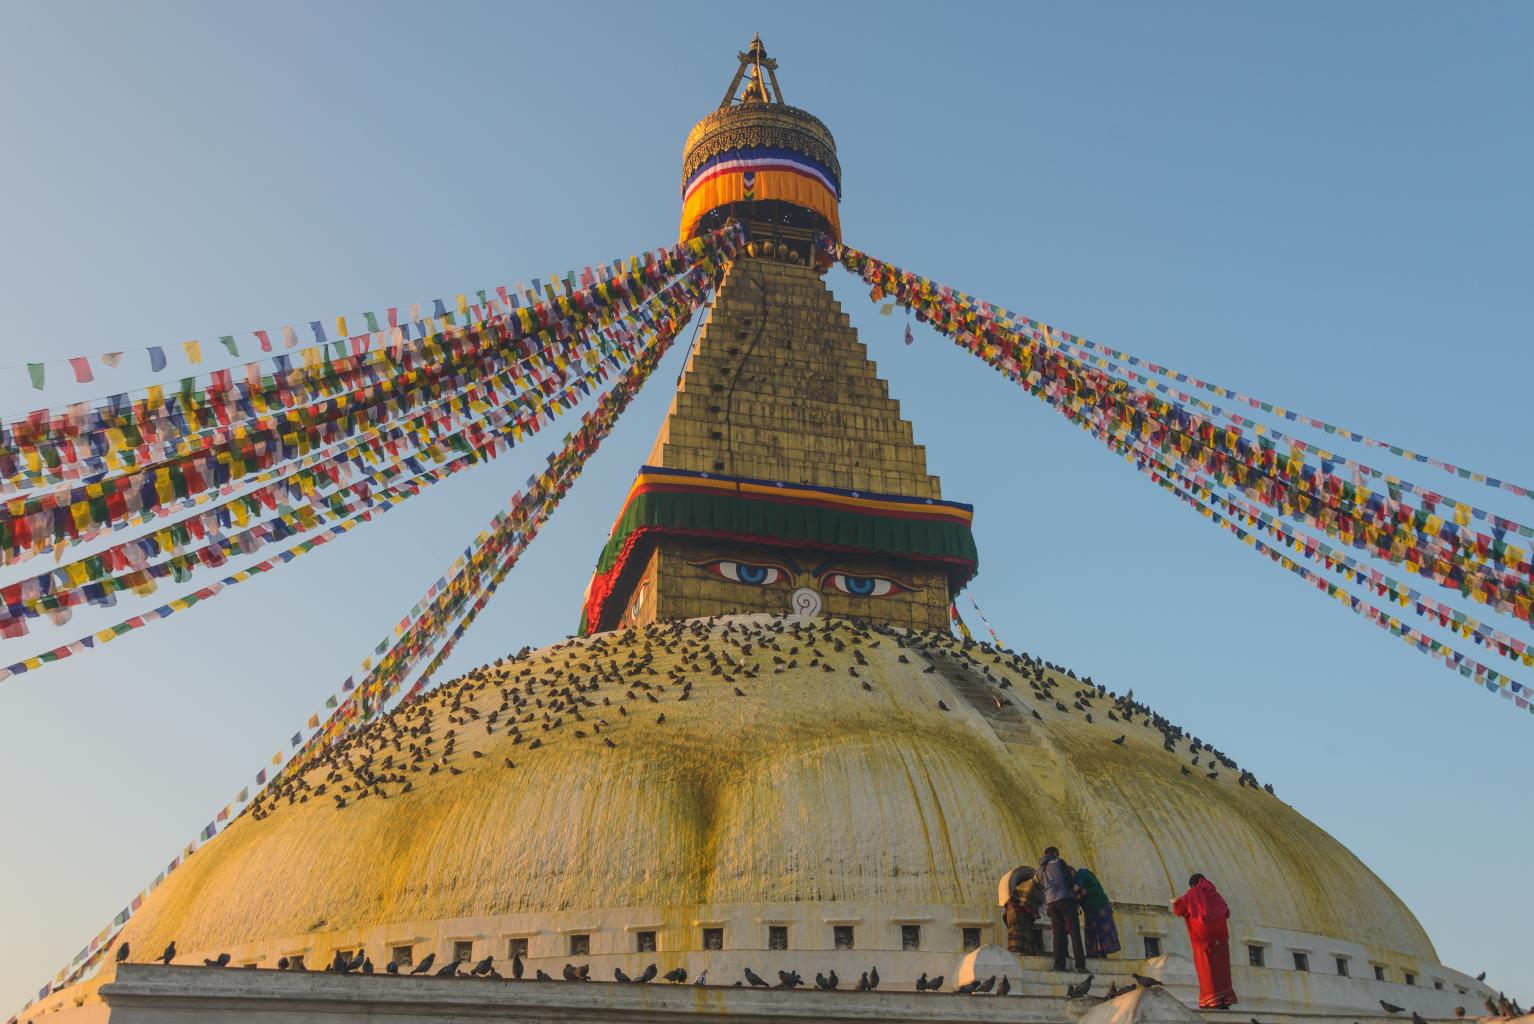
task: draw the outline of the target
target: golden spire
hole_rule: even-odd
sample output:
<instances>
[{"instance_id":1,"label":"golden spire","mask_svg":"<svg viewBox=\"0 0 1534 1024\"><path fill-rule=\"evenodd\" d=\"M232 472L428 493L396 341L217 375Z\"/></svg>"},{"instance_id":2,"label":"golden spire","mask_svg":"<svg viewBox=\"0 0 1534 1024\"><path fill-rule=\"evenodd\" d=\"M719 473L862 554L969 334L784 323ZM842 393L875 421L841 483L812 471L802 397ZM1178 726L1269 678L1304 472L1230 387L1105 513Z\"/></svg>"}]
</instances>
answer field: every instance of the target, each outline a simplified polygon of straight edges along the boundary
<instances>
[{"instance_id":1,"label":"golden spire","mask_svg":"<svg viewBox=\"0 0 1534 1024\"><path fill-rule=\"evenodd\" d=\"M771 103L785 105L775 74L777 62L768 56L758 34L755 34L747 51L738 53L739 67L720 105L721 110L736 104L757 103ZM744 91L737 97L743 78L746 82Z\"/></svg>"}]
</instances>

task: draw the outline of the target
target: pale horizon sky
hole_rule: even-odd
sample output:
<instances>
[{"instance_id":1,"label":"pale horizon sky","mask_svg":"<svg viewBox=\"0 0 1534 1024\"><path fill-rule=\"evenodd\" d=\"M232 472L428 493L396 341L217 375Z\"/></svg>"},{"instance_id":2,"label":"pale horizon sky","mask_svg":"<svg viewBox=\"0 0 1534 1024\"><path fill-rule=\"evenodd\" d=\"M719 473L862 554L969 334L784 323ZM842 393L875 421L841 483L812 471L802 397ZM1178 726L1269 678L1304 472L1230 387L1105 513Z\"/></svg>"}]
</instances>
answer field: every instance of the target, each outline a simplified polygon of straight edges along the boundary
<instances>
[{"instance_id":1,"label":"pale horizon sky","mask_svg":"<svg viewBox=\"0 0 1534 1024\"><path fill-rule=\"evenodd\" d=\"M0 198L1 408L8 414L152 383L141 349L178 344L203 338L207 367L228 365L216 337L511 284L673 243L678 223L681 143L692 123L715 107L754 31L777 59L785 97L828 123L844 170L843 227L850 245L1095 340L1504 479L1534 486L1528 431L1534 72L1534 8L1520 4L802 4L746 13L684 6L449 4L8 3L0 5L9 52L0 69ZM1354 852L1414 910L1446 963L1529 1001L1534 995L1528 753L1534 721L1328 600L1187 510L1078 429L921 325L906 348L903 317L881 318L857 280L836 269L827 278L910 419L948 498L973 503L982 566L971 591L1005 642L1135 695L1237 759ZM578 420L572 415L509 457L454 477L320 552L102 649L0 685L0 921L0 1014L15 1010L167 863L321 704ZM681 362L670 355L438 678L574 631L591 564L663 417ZM1529 501L1359 448L1357 458L1524 522L1534 517ZM49 648L181 593L175 588L0 645L0 665ZM22 363L126 350L117 375L74 389L57 363L39 396ZM1462 640L1460 648L1533 683L1534 674ZM1530 641L1528 625L1472 607L1481 620ZM39 568L32 561L0 572L0 586Z\"/></svg>"}]
</instances>

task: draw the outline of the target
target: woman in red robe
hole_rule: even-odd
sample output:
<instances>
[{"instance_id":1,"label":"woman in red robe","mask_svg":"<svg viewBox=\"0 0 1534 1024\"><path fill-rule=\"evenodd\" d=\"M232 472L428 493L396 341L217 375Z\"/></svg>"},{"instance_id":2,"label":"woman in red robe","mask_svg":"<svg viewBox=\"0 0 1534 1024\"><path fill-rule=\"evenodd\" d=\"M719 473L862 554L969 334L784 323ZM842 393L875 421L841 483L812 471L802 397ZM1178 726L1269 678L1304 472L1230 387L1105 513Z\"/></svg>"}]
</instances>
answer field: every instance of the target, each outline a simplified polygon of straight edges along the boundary
<instances>
[{"instance_id":1,"label":"woman in red robe","mask_svg":"<svg viewBox=\"0 0 1534 1024\"><path fill-rule=\"evenodd\" d=\"M1190 877L1188 891L1173 902L1173 911L1186 920L1196 968L1200 984L1200 1009L1223 1009L1237 1002L1231 982L1229 938L1227 924L1229 913L1228 906L1213 884L1200 873Z\"/></svg>"}]
</instances>

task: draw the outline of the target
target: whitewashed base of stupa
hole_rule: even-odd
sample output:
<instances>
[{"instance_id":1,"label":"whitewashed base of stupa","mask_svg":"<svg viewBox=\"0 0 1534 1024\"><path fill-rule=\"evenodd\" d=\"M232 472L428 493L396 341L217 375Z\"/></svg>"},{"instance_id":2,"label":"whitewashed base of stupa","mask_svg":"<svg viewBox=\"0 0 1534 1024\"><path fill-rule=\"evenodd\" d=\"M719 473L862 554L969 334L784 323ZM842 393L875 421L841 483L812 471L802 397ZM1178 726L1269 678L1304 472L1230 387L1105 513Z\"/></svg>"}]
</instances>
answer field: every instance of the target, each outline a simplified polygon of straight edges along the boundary
<instances>
[{"instance_id":1,"label":"whitewashed base of stupa","mask_svg":"<svg viewBox=\"0 0 1534 1024\"><path fill-rule=\"evenodd\" d=\"M1301 1008L1290 991L1263 991L1256 977L1237 982L1242 1004L1227 1012L1196 1013L1197 988L1175 982L1148 998L1141 989L1115 1000L1065 998L1064 987L1078 976L1023 969L1006 997L885 990L874 992L758 989L691 985L542 982L274 971L128 964L78 1007L66 989L28 1010L22 1019L53 1024L286 1024L319 1020L332 1024L461 1024L466 1021L691 1022L807 1021L1016 1022L1023 1024L1173 1024L1200 1019L1216 1024L1244 1024L1254 1017L1266 1024L1372 1024L1401 1020L1378 1013ZM1420 988L1404 999L1397 985L1388 993L1434 1022L1456 1020L1446 992ZM1093 989L1102 994L1110 983L1132 983L1126 974L1099 974Z\"/></svg>"}]
</instances>

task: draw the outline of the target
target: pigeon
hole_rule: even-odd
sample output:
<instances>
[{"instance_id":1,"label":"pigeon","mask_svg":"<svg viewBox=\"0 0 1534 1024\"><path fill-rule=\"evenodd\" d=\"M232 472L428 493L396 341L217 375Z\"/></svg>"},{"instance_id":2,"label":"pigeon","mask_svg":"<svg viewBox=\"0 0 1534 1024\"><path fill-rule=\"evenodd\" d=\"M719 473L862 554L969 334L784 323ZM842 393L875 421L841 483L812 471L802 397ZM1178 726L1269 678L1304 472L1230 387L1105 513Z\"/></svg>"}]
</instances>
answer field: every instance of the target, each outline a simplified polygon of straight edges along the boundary
<instances>
[{"instance_id":1,"label":"pigeon","mask_svg":"<svg viewBox=\"0 0 1534 1024\"><path fill-rule=\"evenodd\" d=\"M1003 975L996 989L997 995L1004 996L1008 995L1011 990L1011 984L1008 976Z\"/></svg>"},{"instance_id":2,"label":"pigeon","mask_svg":"<svg viewBox=\"0 0 1534 1024\"><path fill-rule=\"evenodd\" d=\"M464 961L462 958L456 958L436 971L434 976L441 977L454 977Z\"/></svg>"},{"instance_id":3,"label":"pigeon","mask_svg":"<svg viewBox=\"0 0 1534 1024\"><path fill-rule=\"evenodd\" d=\"M745 967L743 972L746 981L754 988L765 988L769 987L768 983L749 968L749 967Z\"/></svg>"},{"instance_id":4,"label":"pigeon","mask_svg":"<svg viewBox=\"0 0 1534 1024\"><path fill-rule=\"evenodd\" d=\"M386 973L393 975L397 975L399 971L399 962L392 960L386 965Z\"/></svg>"},{"instance_id":5,"label":"pigeon","mask_svg":"<svg viewBox=\"0 0 1534 1024\"><path fill-rule=\"evenodd\" d=\"M824 990L830 990L831 986L829 980L822 974L817 972L814 979L814 983L817 989Z\"/></svg>"},{"instance_id":6,"label":"pigeon","mask_svg":"<svg viewBox=\"0 0 1534 1024\"><path fill-rule=\"evenodd\" d=\"M928 991L935 992L940 991L945 981L945 976L940 975L928 981Z\"/></svg>"},{"instance_id":7,"label":"pigeon","mask_svg":"<svg viewBox=\"0 0 1534 1024\"><path fill-rule=\"evenodd\" d=\"M989 993L994 987L996 980L996 975L991 975L975 989L979 993Z\"/></svg>"},{"instance_id":8,"label":"pigeon","mask_svg":"<svg viewBox=\"0 0 1534 1024\"><path fill-rule=\"evenodd\" d=\"M799 987L803 982L797 972L787 972L780 970L776 973L781 981L778 987L792 989Z\"/></svg>"},{"instance_id":9,"label":"pigeon","mask_svg":"<svg viewBox=\"0 0 1534 1024\"><path fill-rule=\"evenodd\" d=\"M1476 976L1475 980L1479 982L1484 982L1486 977L1487 971L1482 971Z\"/></svg>"},{"instance_id":10,"label":"pigeon","mask_svg":"<svg viewBox=\"0 0 1534 1024\"><path fill-rule=\"evenodd\" d=\"M939 709L946 712L950 710L944 701L940 700L936 703Z\"/></svg>"},{"instance_id":11,"label":"pigeon","mask_svg":"<svg viewBox=\"0 0 1534 1024\"><path fill-rule=\"evenodd\" d=\"M1126 740L1126 736L1121 734L1118 738L1112 741L1116 745L1123 745Z\"/></svg>"},{"instance_id":12,"label":"pigeon","mask_svg":"<svg viewBox=\"0 0 1534 1024\"><path fill-rule=\"evenodd\" d=\"M512 974L514 979L520 980L523 976L524 970L523 962L519 954L514 953L512 960Z\"/></svg>"},{"instance_id":13,"label":"pigeon","mask_svg":"<svg viewBox=\"0 0 1534 1024\"><path fill-rule=\"evenodd\" d=\"M687 971L683 968L675 968L664 975L662 979L672 984L680 984L685 982L687 978Z\"/></svg>"},{"instance_id":14,"label":"pigeon","mask_svg":"<svg viewBox=\"0 0 1534 1024\"><path fill-rule=\"evenodd\" d=\"M656 964L652 963L642 971L639 975L634 978L634 982L640 984L646 984L653 980L658 972L658 968Z\"/></svg>"},{"instance_id":15,"label":"pigeon","mask_svg":"<svg viewBox=\"0 0 1534 1024\"><path fill-rule=\"evenodd\" d=\"M1068 998L1080 998L1085 996L1089 993L1092 986L1094 975L1089 974L1085 979L1078 983L1068 986L1067 991ZM1139 976L1136 976L1136 980L1139 981Z\"/></svg>"},{"instance_id":16,"label":"pigeon","mask_svg":"<svg viewBox=\"0 0 1534 1024\"><path fill-rule=\"evenodd\" d=\"M1413 1024L1427 1024L1426 1019L1421 1016L1417 1011L1411 1011L1411 1017Z\"/></svg>"},{"instance_id":17,"label":"pigeon","mask_svg":"<svg viewBox=\"0 0 1534 1024\"><path fill-rule=\"evenodd\" d=\"M1136 974L1131 974L1138 985L1143 988L1148 988L1159 987L1162 983L1156 979L1143 976Z\"/></svg>"},{"instance_id":18,"label":"pigeon","mask_svg":"<svg viewBox=\"0 0 1534 1024\"><path fill-rule=\"evenodd\" d=\"M216 959L203 959L204 966L211 967L226 967L230 961L230 954L226 953L220 953Z\"/></svg>"},{"instance_id":19,"label":"pigeon","mask_svg":"<svg viewBox=\"0 0 1534 1024\"><path fill-rule=\"evenodd\" d=\"M620 968L614 967L614 977L616 982L621 983L631 983L632 979Z\"/></svg>"},{"instance_id":20,"label":"pigeon","mask_svg":"<svg viewBox=\"0 0 1534 1024\"><path fill-rule=\"evenodd\" d=\"M166 965L170 964L176 954L175 943L173 939L165 948L160 957L159 961Z\"/></svg>"},{"instance_id":21,"label":"pigeon","mask_svg":"<svg viewBox=\"0 0 1534 1024\"><path fill-rule=\"evenodd\" d=\"M429 953L422 961L413 968L410 973L413 975L418 975L423 974L429 971L435 960L435 953Z\"/></svg>"},{"instance_id":22,"label":"pigeon","mask_svg":"<svg viewBox=\"0 0 1534 1024\"><path fill-rule=\"evenodd\" d=\"M347 966L348 971L361 969L368 960L364 951L359 949L356 955Z\"/></svg>"},{"instance_id":23,"label":"pigeon","mask_svg":"<svg viewBox=\"0 0 1534 1024\"><path fill-rule=\"evenodd\" d=\"M370 975L374 973L374 965L370 958L364 958L361 970L366 975Z\"/></svg>"},{"instance_id":24,"label":"pigeon","mask_svg":"<svg viewBox=\"0 0 1534 1024\"><path fill-rule=\"evenodd\" d=\"M1403 1011L1404 1007L1398 1006L1380 999L1379 1004L1385 1012L1392 1015L1397 1014Z\"/></svg>"},{"instance_id":25,"label":"pigeon","mask_svg":"<svg viewBox=\"0 0 1534 1024\"><path fill-rule=\"evenodd\" d=\"M473 966L471 970L471 976L485 976L491 974L493 970L493 957L487 956Z\"/></svg>"},{"instance_id":26,"label":"pigeon","mask_svg":"<svg viewBox=\"0 0 1534 1024\"><path fill-rule=\"evenodd\" d=\"M573 964L567 962L563 967L562 974L565 981L575 981L579 980L578 972Z\"/></svg>"},{"instance_id":27,"label":"pigeon","mask_svg":"<svg viewBox=\"0 0 1534 1024\"><path fill-rule=\"evenodd\" d=\"M1484 999L1484 1004L1490 1016L1502 1016L1501 1010L1496 1001L1489 997Z\"/></svg>"},{"instance_id":28,"label":"pigeon","mask_svg":"<svg viewBox=\"0 0 1534 1024\"><path fill-rule=\"evenodd\" d=\"M702 986L706 984L707 970L703 970L697 977L694 982L694 986Z\"/></svg>"},{"instance_id":29,"label":"pigeon","mask_svg":"<svg viewBox=\"0 0 1534 1024\"><path fill-rule=\"evenodd\" d=\"M581 964L576 971L576 980L584 982L589 981L589 964Z\"/></svg>"},{"instance_id":30,"label":"pigeon","mask_svg":"<svg viewBox=\"0 0 1534 1024\"><path fill-rule=\"evenodd\" d=\"M277 969L280 971L285 971L289 969L290 963L287 957L281 957L277 963ZM392 968L394 965L390 964Z\"/></svg>"},{"instance_id":31,"label":"pigeon","mask_svg":"<svg viewBox=\"0 0 1534 1024\"><path fill-rule=\"evenodd\" d=\"M869 974L869 991L877 990L880 982L880 977L876 966L870 969Z\"/></svg>"},{"instance_id":32,"label":"pigeon","mask_svg":"<svg viewBox=\"0 0 1534 1024\"><path fill-rule=\"evenodd\" d=\"M537 969L535 973L535 980L540 981L551 981L554 979L541 969Z\"/></svg>"},{"instance_id":33,"label":"pigeon","mask_svg":"<svg viewBox=\"0 0 1534 1024\"><path fill-rule=\"evenodd\" d=\"M118 947L115 960L116 963L122 963L127 960L129 953L129 944L125 942Z\"/></svg>"},{"instance_id":34,"label":"pigeon","mask_svg":"<svg viewBox=\"0 0 1534 1024\"><path fill-rule=\"evenodd\" d=\"M980 983L978 980L972 980L971 982L958 986L954 991L959 994L969 995L974 993Z\"/></svg>"},{"instance_id":35,"label":"pigeon","mask_svg":"<svg viewBox=\"0 0 1534 1024\"><path fill-rule=\"evenodd\" d=\"M855 987L855 991L860 992L864 992L869 991L869 981L867 972L864 971Z\"/></svg>"},{"instance_id":36,"label":"pigeon","mask_svg":"<svg viewBox=\"0 0 1534 1024\"><path fill-rule=\"evenodd\" d=\"M924 970L915 982L915 991L920 992L927 991L928 985L928 979L927 974Z\"/></svg>"}]
</instances>

